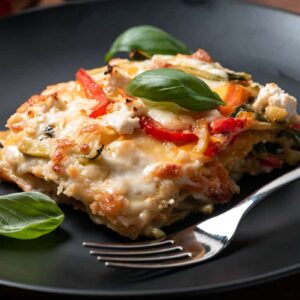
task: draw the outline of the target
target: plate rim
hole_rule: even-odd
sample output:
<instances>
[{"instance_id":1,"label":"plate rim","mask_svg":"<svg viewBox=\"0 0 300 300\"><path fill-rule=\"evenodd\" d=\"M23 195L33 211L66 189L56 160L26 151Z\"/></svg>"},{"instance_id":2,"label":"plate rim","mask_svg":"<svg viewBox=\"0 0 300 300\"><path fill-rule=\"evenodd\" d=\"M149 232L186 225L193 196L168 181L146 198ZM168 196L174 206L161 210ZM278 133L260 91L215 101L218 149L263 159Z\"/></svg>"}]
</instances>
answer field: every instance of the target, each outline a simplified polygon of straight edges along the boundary
<instances>
[{"instance_id":1,"label":"plate rim","mask_svg":"<svg viewBox=\"0 0 300 300\"><path fill-rule=\"evenodd\" d=\"M79 4L86 4L106 2L117 1L121 1L119 0L72 0L72 2L66 2L47 6L39 7L32 7L25 9L27 10L20 11L16 13L13 15L4 16L0 18L0 25L2 21L9 20L21 16L42 11L56 9L61 7L74 6L78 5ZM250 0L226 0L224 1L230 2L234 2L248 6L252 6L265 10L269 10L276 11L280 13L300 17L300 14L292 11L277 7L278 6L270 6L266 4L253 2ZM221 1L219 0L203 0L206 1ZM175 0L166 0L169 1L177 1ZM156 0L154 1L158 1L160 0Z\"/></svg>"},{"instance_id":2,"label":"plate rim","mask_svg":"<svg viewBox=\"0 0 300 300\"><path fill-rule=\"evenodd\" d=\"M99 290L64 288L41 285L21 283L13 281L0 279L0 287L15 288L21 290L53 294L87 296L118 297L159 296L166 297L172 295L180 295L184 294L193 295L197 295L216 294L220 292L232 291L248 287L261 285L267 283L300 273L300 261L299 263L255 276L251 276L246 278L234 280L228 282L216 284L208 284L203 286L185 287L181 288L163 289L159 288L155 290L148 290L150 289L132 291L128 290ZM7 21L29 14L58 9L64 7L113 1L122 1L120 0L74 0L71 2L67 2L44 7L33 7L9 16L0 17L0 23ZM253 6L263 10L267 10L277 12L286 15L296 16L300 18L299 14L286 10L258 3L255 3L248 0L225 0L228 2L233 2L248 6ZM200 265L190 266L189 268L198 267ZM218 0L206 0L216 2ZM167 0L171 2L176 0Z\"/></svg>"},{"instance_id":3,"label":"plate rim","mask_svg":"<svg viewBox=\"0 0 300 300\"><path fill-rule=\"evenodd\" d=\"M187 287L174 289L138 290L133 291L125 290L120 290L116 291L110 290L92 290L84 289L78 290L70 288L65 288L49 287L38 285L17 283L10 281L0 279L0 286L22 290L54 294L68 295L89 296L114 297L153 296L161 296L165 297L173 295L197 295L216 294L220 292L232 291L240 289L244 287L258 286L270 282L287 277L289 275L293 275L298 273L300 269L300 263L290 266L271 272L267 272L258 276L251 276L247 278L234 280L228 283L205 285L201 287ZM189 268L197 267L197 266L192 266Z\"/></svg>"}]
</instances>

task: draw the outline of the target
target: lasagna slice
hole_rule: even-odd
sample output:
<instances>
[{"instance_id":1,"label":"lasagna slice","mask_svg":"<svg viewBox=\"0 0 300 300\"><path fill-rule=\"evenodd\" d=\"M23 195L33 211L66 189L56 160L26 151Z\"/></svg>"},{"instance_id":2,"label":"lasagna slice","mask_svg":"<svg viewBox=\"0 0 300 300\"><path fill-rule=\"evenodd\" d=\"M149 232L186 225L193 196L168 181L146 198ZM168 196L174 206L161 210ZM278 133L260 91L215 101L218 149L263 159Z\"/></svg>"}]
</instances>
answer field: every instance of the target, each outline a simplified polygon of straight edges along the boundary
<instances>
[{"instance_id":1,"label":"lasagna slice","mask_svg":"<svg viewBox=\"0 0 300 300\"><path fill-rule=\"evenodd\" d=\"M68 203L87 212L95 223L105 225L122 235L134 239L141 235L158 238L164 234L162 228L194 212L211 213L215 204L228 202L234 194L240 192L236 181L245 173L253 175L282 167L283 162L292 165L300 162L300 119L296 112L297 100L272 82L264 85L253 82L249 74L229 70L214 62L204 50L199 50L192 55L156 55L144 61L130 61L126 59L112 59L107 66L89 71L80 70L75 81L48 86L40 95L35 95L17 109L7 122L8 131L1 132L0 175L3 180L14 182L24 191L37 190L51 195L60 203ZM139 73L160 68L171 68L183 71L203 80L211 90L218 94L225 104L214 109L194 112L173 104L161 103L128 95L125 88Z\"/></svg>"}]
</instances>

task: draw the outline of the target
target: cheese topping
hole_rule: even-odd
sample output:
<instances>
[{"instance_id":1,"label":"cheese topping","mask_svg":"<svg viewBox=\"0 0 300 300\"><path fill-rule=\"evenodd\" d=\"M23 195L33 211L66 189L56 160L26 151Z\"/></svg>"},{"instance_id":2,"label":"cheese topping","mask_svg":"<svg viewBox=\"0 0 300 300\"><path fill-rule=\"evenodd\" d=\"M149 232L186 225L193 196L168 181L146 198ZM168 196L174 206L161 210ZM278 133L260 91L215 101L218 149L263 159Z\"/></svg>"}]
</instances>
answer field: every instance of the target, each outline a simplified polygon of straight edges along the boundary
<instances>
[{"instance_id":1,"label":"cheese topping","mask_svg":"<svg viewBox=\"0 0 300 300\"><path fill-rule=\"evenodd\" d=\"M263 112L267 107L271 107L273 106L277 107L282 108L287 112L286 118L287 120L293 117L297 114L297 102L296 98L290 95L283 90L274 83L269 83L260 89L260 90L256 100L253 104L254 109L259 112Z\"/></svg>"},{"instance_id":2,"label":"cheese topping","mask_svg":"<svg viewBox=\"0 0 300 300\"><path fill-rule=\"evenodd\" d=\"M228 76L226 72L219 63L209 63L196 59L182 55L177 55L169 62L180 65L185 65L194 68L198 70L207 72L213 75L214 75L218 76L224 80L228 80Z\"/></svg>"},{"instance_id":3,"label":"cheese topping","mask_svg":"<svg viewBox=\"0 0 300 300\"><path fill-rule=\"evenodd\" d=\"M182 115L184 114L177 115L174 113L162 109L156 108L152 108L148 110L148 115L156 121L158 122L164 127L171 130L182 130L189 129L192 125L194 122L193 118L187 115Z\"/></svg>"},{"instance_id":4,"label":"cheese topping","mask_svg":"<svg viewBox=\"0 0 300 300\"><path fill-rule=\"evenodd\" d=\"M241 134L233 134L231 128L235 126L236 119L224 117L218 109L196 112L149 101L126 95L126 87L129 81L138 74L147 70L158 68L176 68L202 78L211 88L221 85L228 85L228 70L217 63L210 63L180 54L175 56L167 55L154 55L151 59L137 62L121 59L114 59L109 62L112 67L108 73L104 74L105 68L92 70L88 73L103 90L109 101L106 113L95 118L88 117L98 104L97 100L88 98L80 84L76 82L63 83L49 87L40 95L34 96L20 107L7 123L10 132L3 141L4 146L1 150L0 172L19 184L25 181L33 189L32 178L55 187L57 194L68 196L73 204L80 202L96 223L103 223L124 235L135 239L139 234L154 235L161 234L158 228L169 224L193 211L206 210L211 211L213 203L228 201L238 188L228 173L235 170L251 170L251 174L257 172L260 163L251 153L254 144L265 140L276 141L277 135L269 130L267 138L253 128L241 128L253 135L253 139ZM285 92L273 83L261 88L253 107L256 111L265 113L270 121L289 120L296 115L296 99ZM139 118L146 115L161 125L164 129L151 127L147 130ZM211 122L217 120L226 121L216 135L212 130ZM189 135L194 138L182 145L176 141L176 137ZM249 88L254 83L250 80L244 83ZM163 136L174 135L169 141ZM247 158L250 153L251 163L247 164ZM243 112L247 117L254 113ZM188 196L195 196L192 201ZM276 125L264 122L268 125Z\"/></svg>"},{"instance_id":5,"label":"cheese topping","mask_svg":"<svg viewBox=\"0 0 300 300\"><path fill-rule=\"evenodd\" d=\"M139 119L134 111L124 104L122 103L117 103L119 104L114 106L116 107L117 106L116 110L111 113L106 114L100 119L102 124L106 126L109 126L113 128L120 134L132 134L135 129L139 128Z\"/></svg>"}]
</instances>

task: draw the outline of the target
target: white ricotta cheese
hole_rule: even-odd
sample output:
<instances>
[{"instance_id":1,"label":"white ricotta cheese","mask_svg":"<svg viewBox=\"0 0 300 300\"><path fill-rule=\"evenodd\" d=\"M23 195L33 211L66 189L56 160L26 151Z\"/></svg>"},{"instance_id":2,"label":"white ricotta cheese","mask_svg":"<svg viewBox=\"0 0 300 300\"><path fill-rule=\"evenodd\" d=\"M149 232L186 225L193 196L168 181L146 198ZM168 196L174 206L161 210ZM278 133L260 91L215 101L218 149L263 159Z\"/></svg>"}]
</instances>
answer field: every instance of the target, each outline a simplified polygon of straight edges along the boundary
<instances>
[{"instance_id":1,"label":"white ricotta cheese","mask_svg":"<svg viewBox=\"0 0 300 300\"><path fill-rule=\"evenodd\" d=\"M113 70L113 76L109 76L108 78L104 89L106 94L110 96L110 95L114 94L115 90L116 92L118 88L125 89L128 84L132 78L131 77L126 70L123 70L123 69L116 66L115 66Z\"/></svg>"},{"instance_id":2,"label":"white ricotta cheese","mask_svg":"<svg viewBox=\"0 0 300 300\"><path fill-rule=\"evenodd\" d=\"M262 112L268 106L274 106L285 109L287 111L287 115L286 119L289 119L297 114L297 102L296 98L290 95L283 90L274 83L269 83L260 89L258 96L253 105L254 110L258 112Z\"/></svg>"},{"instance_id":3,"label":"white ricotta cheese","mask_svg":"<svg viewBox=\"0 0 300 300\"><path fill-rule=\"evenodd\" d=\"M131 106L127 106L126 104L122 103L116 103L114 109L117 109L111 113L106 114L100 119L102 124L106 126L109 126L113 128L120 134L132 134L135 129L140 127L139 124L139 119L133 109L131 109Z\"/></svg>"}]
</instances>

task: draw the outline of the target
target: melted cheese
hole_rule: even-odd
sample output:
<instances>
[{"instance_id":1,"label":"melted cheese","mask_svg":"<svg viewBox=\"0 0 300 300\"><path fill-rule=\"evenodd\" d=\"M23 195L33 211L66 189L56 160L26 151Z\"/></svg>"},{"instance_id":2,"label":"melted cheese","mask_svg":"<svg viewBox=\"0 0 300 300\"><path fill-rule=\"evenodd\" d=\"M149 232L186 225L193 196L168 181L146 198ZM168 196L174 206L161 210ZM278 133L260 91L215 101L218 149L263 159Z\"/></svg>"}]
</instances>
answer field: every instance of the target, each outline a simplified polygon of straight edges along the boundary
<instances>
[{"instance_id":1,"label":"melted cheese","mask_svg":"<svg viewBox=\"0 0 300 300\"><path fill-rule=\"evenodd\" d=\"M205 119L209 123L222 117L218 110L194 113L181 109L169 111L161 106L149 105L142 99L126 96L124 89L130 80L143 71L170 65L178 65L191 68L216 76L217 80L203 79L211 88L228 81L227 70L217 63L208 63L183 55L155 55L151 59L140 62L132 62L122 59L115 59L110 62L113 66L113 73L105 75L103 68L90 71L90 75L101 85L111 102L105 115L95 119L88 117L98 102L94 99L87 99L82 88L78 83L72 81L48 87L41 95L22 105L14 115L8 120L7 125L10 130L3 139L4 147L1 151L0 171L9 170L9 179L18 182L17 178L28 183L25 189L29 189L33 176L54 186L58 195L68 196L74 204L80 201L95 222L103 223L124 235L135 238L140 234L161 234L158 228L169 224L193 211L211 207L213 201L218 202L228 201L232 194L238 192L238 188L230 178L223 166L230 168L237 160L241 160L251 152L253 144L263 140L273 141L276 127L274 124L263 127L253 137L249 132L236 137L241 143L226 144L227 149L215 157L208 157L198 151L195 143L181 145L157 140L147 135L140 127L140 116L148 115L167 129L180 131L191 130L196 120ZM286 109L289 118L295 115L295 99L277 88L266 86L261 91L253 107L259 111L269 105L276 106ZM46 126L51 126L53 132L52 136L45 134ZM28 145L37 151L25 152ZM290 161L295 160L295 150L290 156ZM191 195L197 200L191 201L185 200Z\"/></svg>"},{"instance_id":2,"label":"melted cheese","mask_svg":"<svg viewBox=\"0 0 300 300\"><path fill-rule=\"evenodd\" d=\"M135 112L126 105L126 104L123 103L119 105L119 108L115 110L111 113L105 114L101 119L101 123L105 126L109 126L113 128L120 134L131 134L135 131L134 130L140 127L139 124L139 118L135 116Z\"/></svg>"},{"instance_id":3,"label":"melted cheese","mask_svg":"<svg viewBox=\"0 0 300 300\"><path fill-rule=\"evenodd\" d=\"M177 55L171 60L174 64L185 65L192 67L199 70L207 72L213 75L216 75L220 77L224 80L228 80L228 76L226 72L219 63L210 63L189 57L188 57L181 55Z\"/></svg>"},{"instance_id":4,"label":"melted cheese","mask_svg":"<svg viewBox=\"0 0 300 300\"><path fill-rule=\"evenodd\" d=\"M148 115L156 121L158 122L166 128L170 129L171 130L182 130L189 129L192 125L194 123L194 119L190 116L182 114L178 115L169 111L157 108L152 108L148 110Z\"/></svg>"}]
</instances>

